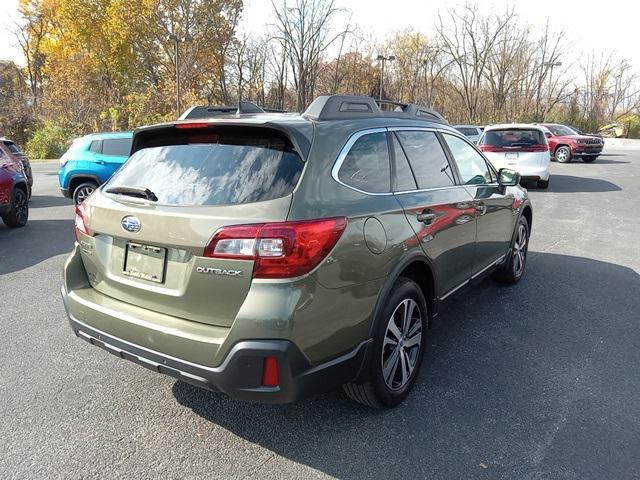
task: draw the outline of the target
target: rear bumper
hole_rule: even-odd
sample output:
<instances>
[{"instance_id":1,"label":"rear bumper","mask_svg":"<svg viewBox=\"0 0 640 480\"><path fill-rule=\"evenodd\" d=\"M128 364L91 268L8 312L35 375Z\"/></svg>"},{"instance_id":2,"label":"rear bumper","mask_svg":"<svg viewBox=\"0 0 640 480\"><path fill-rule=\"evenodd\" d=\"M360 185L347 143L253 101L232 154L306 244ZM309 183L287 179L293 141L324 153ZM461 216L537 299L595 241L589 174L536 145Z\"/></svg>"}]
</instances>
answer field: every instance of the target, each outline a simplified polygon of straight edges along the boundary
<instances>
[{"instance_id":1,"label":"rear bumper","mask_svg":"<svg viewBox=\"0 0 640 480\"><path fill-rule=\"evenodd\" d=\"M520 175L522 179L527 180L543 180L545 181L549 179L550 175L549 166L541 167L534 167L524 166L522 167L517 167L516 169Z\"/></svg>"},{"instance_id":2,"label":"rear bumper","mask_svg":"<svg viewBox=\"0 0 640 480\"><path fill-rule=\"evenodd\" d=\"M284 340L255 340L238 342L231 350L221 365L214 368L192 363L119 339L85 324L68 313L70 325L76 336L121 358L132 361L146 368L209 390L220 391L238 400L266 403L288 403L318 392L330 389L353 380L357 376L365 358L371 342L366 340L350 352L324 364L312 367L304 355L292 342ZM262 386L263 364L265 357L274 357L278 359L279 385L275 387Z\"/></svg>"},{"instance_id":3,"label":"rear bumper","mask_svg":"<svg viewBox=\"0 0 640 480\"><path fill-rule=\"evenodd\" d=\"M76 336L117 356L134 362L154 371L168 375L209 390L221 391L236 399L266 403L287 403L320 391L325 391L354 380L364 364L371 341L365 336L357 345L319 362L313 362L293 339L268 337L272 331L266 329L258 332L255 327L243 330L241 324L230 327L216 327L148 311L102 295L90 286L80 259L80 253L76 248L65 264L64 282L61 293L71 327ZM279 383L277 387L262 386L263 365L265 357L275 357L278 361ZM251 339L246 333L257 335Z\"/></svg>"}]
</instances>

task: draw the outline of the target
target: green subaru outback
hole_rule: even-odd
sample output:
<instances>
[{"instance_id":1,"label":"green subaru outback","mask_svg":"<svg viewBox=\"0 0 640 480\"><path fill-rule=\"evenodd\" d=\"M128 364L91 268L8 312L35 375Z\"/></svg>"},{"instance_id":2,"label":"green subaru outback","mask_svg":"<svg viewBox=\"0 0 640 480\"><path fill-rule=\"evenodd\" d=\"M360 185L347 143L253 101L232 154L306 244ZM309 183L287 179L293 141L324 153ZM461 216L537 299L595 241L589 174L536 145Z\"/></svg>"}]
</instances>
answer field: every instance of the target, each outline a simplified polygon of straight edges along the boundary
<instances>
[{"instance_id":1,"label":"green subaru outback","mask_svg":"<svg viewBox=\"0 0 640 480\"><path fill-rule=\"evenodd\" d=\"M282 403L342 385L350 398L375 408L391 407L404 400L415 382L427 344L428 328L442 300L488 272L504 283L517 283L524 271L533 212L525 190L518 187L518 173L504 169L497 172L478 150L434 111L414 105L395 105L393 110L384 109L370 97L325 96L317 98L304 114L263 113L254 108L245 113L207 115L207 108L193 110L180 121L138 129L134 134L131 157L113 178L76 209L76 245L64 268L63 298L74 333L83 340L155 371L243 400Z\"/></svg>"}]
</instances>

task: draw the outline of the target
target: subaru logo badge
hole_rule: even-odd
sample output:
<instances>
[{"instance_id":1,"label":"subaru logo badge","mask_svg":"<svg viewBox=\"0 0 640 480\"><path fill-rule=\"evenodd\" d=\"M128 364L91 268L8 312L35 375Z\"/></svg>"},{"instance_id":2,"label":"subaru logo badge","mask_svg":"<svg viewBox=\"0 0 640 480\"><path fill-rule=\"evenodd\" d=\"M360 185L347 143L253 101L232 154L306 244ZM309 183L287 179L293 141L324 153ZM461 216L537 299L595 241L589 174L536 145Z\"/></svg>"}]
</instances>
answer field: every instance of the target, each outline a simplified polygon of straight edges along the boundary
<instances>
[{"instance_id":1,"label":"subaru logo badge","mask_svg":"<svg viewBox=\"0 0 640 480\"><path fill-rule=\"evenodd\" d=\"M121 225L124 230L128 232L135 233L139 232L141 228L141 222L137 217L133 216L126 216L121 220Z\"/></svg>"}]
</instances>

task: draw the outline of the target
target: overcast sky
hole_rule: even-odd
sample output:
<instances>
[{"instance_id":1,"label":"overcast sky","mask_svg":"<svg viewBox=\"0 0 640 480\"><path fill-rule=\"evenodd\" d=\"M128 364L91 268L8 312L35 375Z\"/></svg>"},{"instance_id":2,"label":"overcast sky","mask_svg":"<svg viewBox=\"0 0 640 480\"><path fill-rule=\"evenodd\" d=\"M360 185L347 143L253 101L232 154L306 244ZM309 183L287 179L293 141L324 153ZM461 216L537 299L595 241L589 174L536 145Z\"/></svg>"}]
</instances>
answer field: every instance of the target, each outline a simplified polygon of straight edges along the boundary
<instances>
[{"instance_id":1,"label":"overcast sky","mask_svg":"<svg viewBox=\"0 0 640 480\"><path fill-rule=\"evenodd\" d=\"M612 0L599 2L594 0L479 0L478 4L483 12L500 11L516 3L520 19L529 23L535 29L543 29L548 18L553 29L564 31L575 55L583 51L613 51L631 61L636 71L640 71L640 49L637 43L640 11L637 0ZM450 0L337 0L340 6L350 10L354 21L364 33L383 39L394 31L412 27L427 34L432 32L437 11L456 3ZM23 65L22 56L10 31L18 17L17 10L18 0L0 0L0 59L11 59ZM250 32L263 33L272 21L271 0L246 0L242 29Z\"/></svg>"}]
</instances>

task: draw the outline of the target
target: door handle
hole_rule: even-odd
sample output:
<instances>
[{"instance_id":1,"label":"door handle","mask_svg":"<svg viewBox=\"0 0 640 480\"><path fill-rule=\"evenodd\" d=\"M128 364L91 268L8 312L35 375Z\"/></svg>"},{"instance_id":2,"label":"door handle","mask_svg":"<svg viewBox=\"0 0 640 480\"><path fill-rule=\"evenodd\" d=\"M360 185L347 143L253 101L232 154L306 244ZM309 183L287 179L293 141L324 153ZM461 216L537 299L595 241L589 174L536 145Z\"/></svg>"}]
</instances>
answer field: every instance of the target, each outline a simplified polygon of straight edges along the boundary
<instances>
[{"instance_id":1,"label":"door handle","mask_svg":"<svg viewBox=\"0 0 640 480\"><path fill-rule=\"evenodd\" d=\"M436 214L425 210L421 213L416 216L417 220L425 224L425 225L429 225L433 223L437 218Z\"/></svg>"},{"instance_id":2,"label":"door handle","mask_svg":"<svg viewBox=\"0 0 640 480\"><path fill-rule=\"evenodd\" d=\"M485 202L479 202L475 207L476 211L478 211L480 215L484 215L487 211L487 206L483 203Z\"/></svg>"},{"instance_id":3,"label":"door handle","mask_svg":"<svg viewBox=\"0 0 640 480\"><path fill-rule=\"evenodd\" d=\"M97 160L96 163L100 165L104 165L107 163L103 160Z\"/></svg>"}]
</instances>

